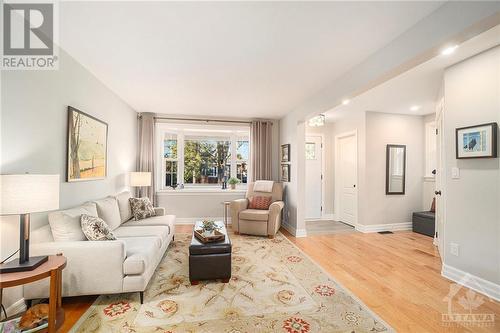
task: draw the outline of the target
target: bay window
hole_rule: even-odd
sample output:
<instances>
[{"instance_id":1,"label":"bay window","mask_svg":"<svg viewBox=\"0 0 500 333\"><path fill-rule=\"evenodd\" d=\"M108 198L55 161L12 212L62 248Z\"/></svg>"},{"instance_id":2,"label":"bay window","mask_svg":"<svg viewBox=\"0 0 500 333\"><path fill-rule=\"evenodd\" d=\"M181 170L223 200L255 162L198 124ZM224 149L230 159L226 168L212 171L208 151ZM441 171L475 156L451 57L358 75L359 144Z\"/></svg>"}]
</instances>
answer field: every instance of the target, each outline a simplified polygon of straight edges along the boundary
<instances>
[{"instance_id":1,"label":"bay window","mask_svg":"<svg viewBox=\"0 0 500 333\"><path fill-rule=\"evenodd\" d=\"M249 171L248 163L250 148L248 126L236 126L175 124L157 123L157 135L158 145L161 150L161 163L157 163L159 168L158 181L161 185L159 189L170 189L181 184L187 187L220 187L222 183L232 177L238 178L243 185L247 184Z\"/></svg>"}]
</instances>

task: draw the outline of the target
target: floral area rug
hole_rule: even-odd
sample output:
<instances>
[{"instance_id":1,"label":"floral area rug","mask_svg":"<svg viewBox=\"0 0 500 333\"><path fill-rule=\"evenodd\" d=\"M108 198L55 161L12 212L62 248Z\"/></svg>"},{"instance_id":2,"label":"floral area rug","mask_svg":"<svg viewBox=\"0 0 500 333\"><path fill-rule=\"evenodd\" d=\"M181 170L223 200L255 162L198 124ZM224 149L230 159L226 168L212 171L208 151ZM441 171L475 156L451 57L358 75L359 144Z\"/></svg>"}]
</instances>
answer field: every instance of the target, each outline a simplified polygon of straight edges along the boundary
<instances>
[{"instance_id":1,"label":"floral area rug","mask_svg":"<svg viewBox=\"0 0 500 333\"><path fill-rule=\"evenodd\" d=\"M190 285L188 267L188 250L191 234L177 234L147 288L143 306L139 301L138 293L100 296L73 328L72 332L231 332L280 332L297 333L320 332L384 332L392 330L283 236L280 232L274 239L230 234L233 246L232 257L232 277L228 284L219 281L203 282L194 286Z\"/></svg>"}]
</instances>

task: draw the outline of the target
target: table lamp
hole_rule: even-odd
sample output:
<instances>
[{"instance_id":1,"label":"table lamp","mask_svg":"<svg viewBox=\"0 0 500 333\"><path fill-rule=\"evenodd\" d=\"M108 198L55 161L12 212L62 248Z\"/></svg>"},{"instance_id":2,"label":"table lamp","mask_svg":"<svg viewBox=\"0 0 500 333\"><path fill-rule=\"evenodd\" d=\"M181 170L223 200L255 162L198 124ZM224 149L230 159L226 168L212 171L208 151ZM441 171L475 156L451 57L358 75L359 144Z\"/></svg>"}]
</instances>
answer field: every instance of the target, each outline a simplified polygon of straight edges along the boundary
<instances>
[{"instance_id":1,"label":"table lamp","mask_svg":"<svg viewBox=\"0 0 500 333\"><path fill-rule=\"evenodd\" d=\"M151 172L131 172L130 175L130 186L135 187L151 186ZM141 196L142 192L139 188L139 196Z\"/></svg>"},{"instance_id":2,"label":"table lamp","mask_svg":"<svg viewBox=\"0 0 500 333\"><path fill-rule=\"evenodd\" d=\"M0 273L5 273L27 271L32 270L44 263L49 258L45 256L29 257L29 250L30 220L30 213L41 212L58 209L59 207L59 187L60 181L59 175L44 175L22 174L20 175L0 175L0 215L20 215L20 237L19 260L15 259L5 264L0 265Z\"/></svg>"}]
</instances>

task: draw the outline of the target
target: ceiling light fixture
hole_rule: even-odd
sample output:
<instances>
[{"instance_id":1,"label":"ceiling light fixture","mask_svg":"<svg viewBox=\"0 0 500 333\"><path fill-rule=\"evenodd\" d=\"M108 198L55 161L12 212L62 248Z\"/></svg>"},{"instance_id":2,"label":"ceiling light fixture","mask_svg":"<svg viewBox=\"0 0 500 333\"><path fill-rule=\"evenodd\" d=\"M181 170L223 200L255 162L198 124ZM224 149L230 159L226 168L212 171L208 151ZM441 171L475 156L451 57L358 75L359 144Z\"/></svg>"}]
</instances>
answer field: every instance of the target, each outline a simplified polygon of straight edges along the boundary
<instances>
[{"instance_id":1,"label":"ceiling light fixture","mask_svg":"<svg viewBox=\"0 0 500 333\"><path fill-rule=\"evenodd\" d=\"M348 105L350 102L350 100L348 99L346 99L342 101L342 105Z\"/></svg>"},{"instance_id":2,"label":"ceiling light fixture","mask_svg":"<svg viewBox=\"0 0 500 333\"><path fill-rule=\"evenodd\" d=\"M458 47L458 45L452 45L454 46L450 46L446 48L441 51L441 54L447 56L445 55L450 55L455 52L455 51Z\"/></svg>"},{"instance_id":3,"label":"ceiling light fixture","mask_svg":"<svg viewBox=\"0 0 500 333\"><path fill-rule=\"evenodd\" d=\"M420 108L420 106L416 105L414 105L410 107L410 110L413 111L418 111Z\"/></svg>"},{"instance_id":4,"label":"ceiling light fixture","mask_svg":"<svg viewBox=\"0 0 500 333\"><path fill-rule=\"evenodd\" d=\"M325 116L324 114L320 114L320 115L314 117L309 120L308 125L311 127L319 127L324 126L325 122Z\"/></svg>"}]
</instances>

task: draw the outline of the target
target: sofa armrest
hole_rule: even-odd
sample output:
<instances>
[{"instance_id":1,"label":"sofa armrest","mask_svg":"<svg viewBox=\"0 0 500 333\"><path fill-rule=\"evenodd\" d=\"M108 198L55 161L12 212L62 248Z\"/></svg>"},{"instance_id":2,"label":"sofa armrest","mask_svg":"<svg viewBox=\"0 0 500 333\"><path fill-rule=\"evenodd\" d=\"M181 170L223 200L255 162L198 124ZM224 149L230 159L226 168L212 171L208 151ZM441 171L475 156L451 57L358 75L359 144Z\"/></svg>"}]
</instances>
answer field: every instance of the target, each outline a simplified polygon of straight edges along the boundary
<instances>
[{"instance_id":1,"label":"sofa armrest","mask_svg":"<svg viewBox=\"0 0 500 333\"><path fill-rule=\"evenodd\" d=\"M63 296L72 296L90 294L96 294L117 293L122 292L123 270L123 263L126 256L125 242L118 240L113 241L84 241L35 243L30 246L30 254L34 256L47 255L54 255L60 253L65 256L67 260L67 264L63 272ZM48 279L45 279L39 283L32 283L24 286L24 297L27 299L35 299L48 297L49 291Z\"/></svg>"},{"instance_id":2,"label":"sofa armrest","mask_svg":"<svg viewBox=\"0 0 500 333\"><path fill-rule=\"evenodd\" d=\"M231 201L230 206L231 221L232 225L232 230L235 232L239 232L239 213L244 210L247 209L248 205L248 199L239 199Z\"/></svg>"},{"instance_id":3,"label":"sofa armrest","mask_svg":"<svg viewBox=\"0 0 500 333\"><path fill-rule=\"evenodd\" d=\"M279 229L281 225L281 213L284 207L284 202L282 201L277 201L272 203L269 207L268 233L269 236L274 236L277 232Z\"/></svg>"},{"instance_id":4,"label":"sofa armrest","mask_svg":"<svg viewBox=\"0 0 500 333\"><path fill-rule=\"evenodd\" d=\"M166 212L164 207L154 207L155 214L158 216L164 216Z\"/></svg>"}]
</instances>

